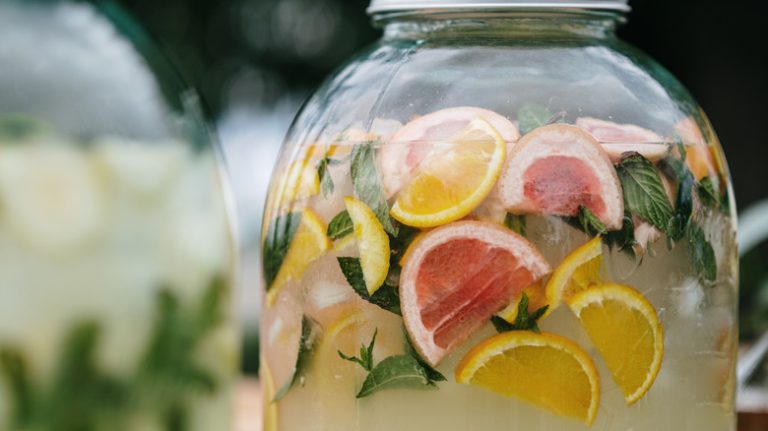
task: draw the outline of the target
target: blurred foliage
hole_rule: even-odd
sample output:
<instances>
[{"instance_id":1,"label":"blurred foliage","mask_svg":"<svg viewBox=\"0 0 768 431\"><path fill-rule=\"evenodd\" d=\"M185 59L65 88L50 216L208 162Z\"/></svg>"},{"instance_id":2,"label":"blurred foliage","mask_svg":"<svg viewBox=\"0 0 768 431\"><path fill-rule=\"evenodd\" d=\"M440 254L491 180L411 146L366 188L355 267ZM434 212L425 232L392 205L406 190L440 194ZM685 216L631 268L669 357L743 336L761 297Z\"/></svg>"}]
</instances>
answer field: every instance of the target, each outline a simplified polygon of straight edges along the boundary
<instances>
[{"instance_id":1,"label":"blurred foliage","mask_svg":"<svg viewBox=\"0 0 768 431\"><path fill-rule=\"evenodd\" d=\"M754 339L764 332L768 330L768 264L768 243L747 252L741 259L740 276L739 308L740 314L740 335L743 340L749 340Z\"/></svg>"},{"instance_id":2,"label":"blurred foliage","mask_svg":"<svg viewBox=\"0 0 768 431\"><path fill-rule=\"evenodd\" d=\"M201 92L212 110L217 115L231 105L271 106L290 93L305 97L336 67L355 52L378 37L378 32L371 27L365 11L368 0L158 0L150 2L143 0L122 0L122 4L139 19L163 50Z\"/></svg>"}]
</instances>

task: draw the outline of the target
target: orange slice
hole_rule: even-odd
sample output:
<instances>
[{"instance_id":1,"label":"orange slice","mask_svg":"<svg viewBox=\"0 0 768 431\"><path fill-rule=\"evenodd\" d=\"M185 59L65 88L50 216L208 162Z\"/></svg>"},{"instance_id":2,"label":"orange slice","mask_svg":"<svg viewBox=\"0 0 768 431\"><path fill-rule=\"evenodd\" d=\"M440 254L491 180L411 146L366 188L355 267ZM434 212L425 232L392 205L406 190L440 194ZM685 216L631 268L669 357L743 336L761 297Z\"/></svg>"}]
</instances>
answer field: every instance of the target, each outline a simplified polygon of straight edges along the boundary
<instances>
[{"instance_id":1,"label":"orange slice","mask_svg":"<svg viewBox=\"0 0 768 431\"><path fill-rule=\"evenodd\" d=\"M422 163L417 174L398 194L391 212L392 216L406 225L420 227L434 227L462 218L478 207L491 191L501 171L506 154L506 143L490 123L478 118L471 121L468 126L457 135L437 148L435 153Z\"/></svg>"},{"instance_id":2,"label":"orange slice","mask_svg":"<svg viewBox=\"0 0 768 431\"><path fill-rule=\"evenodd\" d=\"M378 159L380 170L383 174L382 181L387 196L391 196L398 192L416 176L421 166L435 151L440 152L443 146L469 125L471 121L477 118L481 118L493 126L506 142L516 142L520 136L516 126L506 118L492 111L475 107L455 107L440 110L417 118L409 122L388 139L380 149Z\"/></svg>"},{"instance_id":3,"label":"orange slice","mask_svg":"<svg viewBox=\"0 0 768 431\"><path fill-rule=\"evenodd\" d=\"M426 361L432 365L439 363L444 356L486 323L492 315L505 307L515 295L550 271L549 265L535 248L523 237L505 228L492 223L472 221L464 221L447 225L428 232L416 240L407 253L400 277L400 296L402 313L406 328L415 347Z\"/></svg>"},{"instance_id":4,"label":"orange slice","mask_svg":"<svg viewBox=\"0 0 768 431\"><path fill-rule=\"evenodd\" d=\"M620 183L614 167L605 151L590 134L574 126L562 124L553 124L538 128L527 134L512 148L498 185L498 191L502 204L513 214L546 214L564 216L577 216L580 206L585 206L610 230L621 229L624 213L623 197Z\"/></svg>"},{"instance_id":5,"label":"orange slice","mask_svg":"<svg viewBox=\"0 0 768 431\"><path fill-rule=\"evenodd\" d=\"M600 395L600 382L595 366L589 356L575 343L557 335L548 333L539 334L528 331L511 331L491 337L472 349L462 360L456 370L455 375L457 383L475 385L509 397L516 397L559 415L577 419L591 425L596 416Z\"/></svg>"},{"instance_id":6,"label":"orange slice","mask_svg":"<svg viewBox=\"0 0 768 431\"><path fill-rule=\"evenodd\" d=\"M601 354L616 383L621 389L627 403L632 404L644 396L652 385L661 367L664 345L662 328L653 306L637 291L627 286L612 284L606 284L583 291L571 298L569 306L579 319L595 346Z\"/></svg>"},{"instance_id":7,"label":"orange slice","mask_svg":"<svg viewBox=\"0 0 768 431\"><path fill-rule=\"evenodd\" d=\"M602 245L600 237L596 237L585 244L577 248L567 256L555 270L545 286L546 301L550 306L546 314L548 314L563 302L568 300L575 294L601 282L599 274L602 259Z\"/></svg>"}]
</instances>

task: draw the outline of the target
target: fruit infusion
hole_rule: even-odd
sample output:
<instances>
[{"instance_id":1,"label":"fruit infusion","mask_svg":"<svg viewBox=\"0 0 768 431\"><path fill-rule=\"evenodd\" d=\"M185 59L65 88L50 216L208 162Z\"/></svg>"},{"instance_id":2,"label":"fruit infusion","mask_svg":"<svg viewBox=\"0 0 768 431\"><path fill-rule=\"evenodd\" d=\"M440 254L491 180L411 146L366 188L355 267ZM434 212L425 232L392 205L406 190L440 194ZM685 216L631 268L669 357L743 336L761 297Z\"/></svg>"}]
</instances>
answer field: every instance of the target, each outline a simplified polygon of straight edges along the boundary
<instances>
[{"instance_id":1,"label":"fruit infusion","mask_svg":"<svg viewBox=\"0 0 768 431\"><path fill-rule=\"evenodd\" d=\"M686 429L694 414L705 429L727 429L732 420L734 328L726 297L732 278L733 234L716 231L716 226L731 222L727 177L719 151L705 139L692 117L679 121L673 130L660 132L585 116L566 123L563 115L541 115L545 108L526 104L514 118L476 107L451 107L402 122L378 119L369 131L350 129L319 142L303 144L291 160L283 160L270 194L263 243L266 293L264 314L262 371L267 430L576 429ZM684 405L692 415L675 415Z\"/></svg>"}]
</instances>

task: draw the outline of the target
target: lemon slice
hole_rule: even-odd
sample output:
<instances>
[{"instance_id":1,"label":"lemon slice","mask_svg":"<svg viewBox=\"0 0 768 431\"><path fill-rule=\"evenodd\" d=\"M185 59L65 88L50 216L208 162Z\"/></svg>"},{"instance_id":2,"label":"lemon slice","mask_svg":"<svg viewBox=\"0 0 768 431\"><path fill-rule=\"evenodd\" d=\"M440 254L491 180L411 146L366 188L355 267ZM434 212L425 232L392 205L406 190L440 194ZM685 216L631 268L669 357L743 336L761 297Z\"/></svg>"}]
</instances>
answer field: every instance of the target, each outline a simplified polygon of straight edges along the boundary
<instances>
[{"instance_id":1,"label":"lemon slice","mask_svg":"<svg viewBox=\"0 0 768 431\"><path fill-rule=\"evenodd\" d=\"M520 303L524 293L528 299L528 313L530 314L548 304L543 285L539 280L533 284L525 288L520 294L516 295L512 302L496 315L511 323L515 321L517 317Z\"/></svg>"},{"instance_id":2,"label":"lemon slice","mask_svg":"<svg viewBox=\"0 0 768 431\"><path fill-rule=\"evenodd\" d=\"M546 302L550 305L547 314L560 305L562 301L567 300L576 293L600 282L599 272L602 259L602 249L601 238L598 236L576 249L567 256L555 270L545 286Z\"/></svg>"},{"instance_id":3,"label":"lemon slice","mask_svg":"<svg viewBox=\"0 0 768 431\"><path fill-rule=\"evenodd\" d=\"M510 331L489 338L472 349L462 360L456 370L455 376L458 383L475 385L506 396L516 397L559 415L574 418L590 424L594 421L599 403L600 387L598 374L590 357L575 343L557 335L548 333L539 334L528 331Z\"/></svg>"},{"instance_id":4,"label":"lemon slice","mask_svg":"<svg viewBox=\"0 0 768 431\"><path fill-rule=\"evenodd\" d=\"M423 163L413 180L398 193L396 201L391 211L392 216L406 225L418 227L434 227L462 218L478 207L490 192L499 177L506 155L506 144L500 134L485 120L478 118L471 121L467 127L443 147L435 150L435 155Z\"/></svg>"},{"instance_id":5,"label":"lemon slice","mask_svg":"<svg viewBox=\"0 0 768 431\"><path fill-rule=\"evenodd\" d=\"M301 199L307 198L318 194L320 190L320 179L316 168L309 157L305 158L307 159L294 162L289 167L286 179L283 195L283 202L286 203Z\"/></svg>"},{"instance_id":6,"label":"lemon slice","mask_svg":"<svg viewBox=\"0 0 768 431\"><path fill-rule=\"evenodd\" d=\"M628 404L631 404L642 398L652 385L659 371L663 356L663 331L653 306L637 291L627 286L612 284L607 284L588 289L575 295L569 302L569 306L580 320L593 343L600 352L616 383L621 389Z\"/></svg>"},{"instance_id":7,"label":"lemon slice","mask_svg":"<svg viewBox=\"0 0 768 431\"><path fill-rule=\"evenodd\" d=\"M383 284L388 274L390 261L390 248L389 239L382 225L372 210L362 202L352 197L344 197L345 205L352 221L354 229L354 237L357 243L360 257L360 262L366 287L369 295L373 295Z\"/></svg>"},{"instance_id":8,"label":"lemon slice","mask_svg":"<svg viewBox=\"0 0 768 431\"><path fill-rule=\"evenodd\" d=\"M273 282L267 293L267 304L271 306L283 286L290 281L300 279L305 269L331 247L331 241L327 238L325 224L312 210L306 209L301 212L301 219L292 239L287 253Z\"/></svg>"},{"instance_id":9,"label":"lemon slice","mask_svg":"<svg viewBox=\"0 0 768 431\"><path fill-rule=\"evenodd\" d=\"M278 412L277 405L273 401L275 394L275 385L269 368L266 359L262 356L260 363L260 374L263 391L262 397L263 417L263 431L278 431Z\"/></svg>"}]
</instances>

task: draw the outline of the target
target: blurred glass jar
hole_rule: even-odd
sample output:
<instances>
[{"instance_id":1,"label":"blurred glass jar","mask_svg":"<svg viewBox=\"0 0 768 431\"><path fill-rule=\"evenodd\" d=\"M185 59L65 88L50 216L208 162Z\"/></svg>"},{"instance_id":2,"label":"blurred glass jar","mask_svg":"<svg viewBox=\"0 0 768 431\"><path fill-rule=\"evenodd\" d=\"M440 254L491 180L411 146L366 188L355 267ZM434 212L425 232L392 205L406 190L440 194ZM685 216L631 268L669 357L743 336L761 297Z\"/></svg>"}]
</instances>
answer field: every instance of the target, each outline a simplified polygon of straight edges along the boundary
<instances>
[{"instance_id":1,"label":"blurred glass jar","mask_svg":"<svg viewBox=\"0 0 768 431\"><path fill-rule=\"evenodd\" d=\"M738 267L733 200L727 167L718 141L706 116L682 85L652 59L618 39L615 30L628 8L624 1L373 0L370 12L384 31L382 39L333 75L307 103L290 130L275 172L265 214L263 258L266 305L262 317L262 374L268 391L265 429L294 430L589 430L733 430Z\"/></svg>"},{"instance_id":2,"label":"blurred glass jar","mask_svg":"<svg viewBox=\"0 0 768 431\"><path fill-rule=\"evenodd\" d=\"M194 93L185 88L135 24L110 2L4 0L0 5L0 263L0 430L225 430L231 428L231 390L238 367L237 337L230 304L234 249L216 150Z\"/></svg>"}]
</instances>

